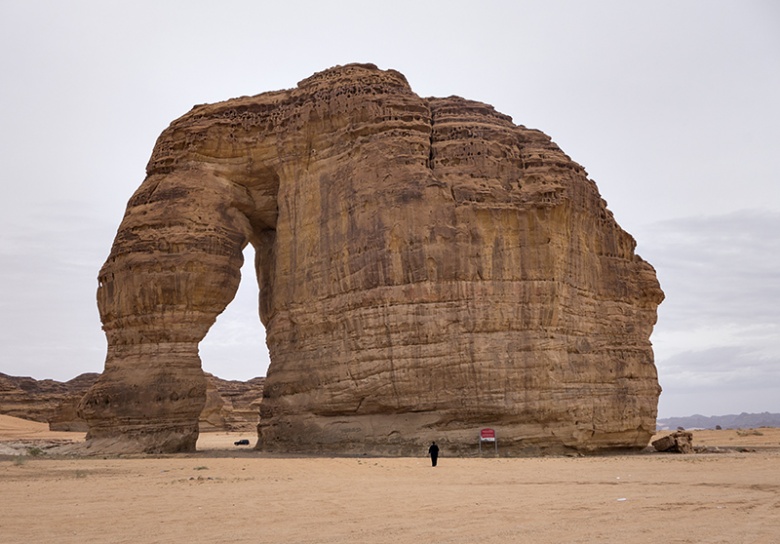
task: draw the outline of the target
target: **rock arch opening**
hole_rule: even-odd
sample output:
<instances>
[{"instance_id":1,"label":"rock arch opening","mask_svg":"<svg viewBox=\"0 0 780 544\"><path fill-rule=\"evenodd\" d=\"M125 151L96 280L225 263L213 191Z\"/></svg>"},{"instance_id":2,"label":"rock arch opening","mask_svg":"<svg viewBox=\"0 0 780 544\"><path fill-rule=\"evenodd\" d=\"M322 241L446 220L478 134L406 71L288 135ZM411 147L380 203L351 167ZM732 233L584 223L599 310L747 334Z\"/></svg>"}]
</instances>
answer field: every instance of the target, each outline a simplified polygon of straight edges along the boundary
<instances>
[{"instance_id":1,"label":"rock arch opening","mask_svg":"<svg viewBox=\"0 0 780 544\"><path fill-rule=\"evenodd\" d=\"M248 246L244 250L244 263L241 269L241 280L234 298L209 330L199 346L202 367L204 371L223 379L245 381L253 378L265 376L270 362L269 354L265 339L265 328L260 321L258 308L259 294L254 265L254 248Z\"/></svg>"}]
</instances>

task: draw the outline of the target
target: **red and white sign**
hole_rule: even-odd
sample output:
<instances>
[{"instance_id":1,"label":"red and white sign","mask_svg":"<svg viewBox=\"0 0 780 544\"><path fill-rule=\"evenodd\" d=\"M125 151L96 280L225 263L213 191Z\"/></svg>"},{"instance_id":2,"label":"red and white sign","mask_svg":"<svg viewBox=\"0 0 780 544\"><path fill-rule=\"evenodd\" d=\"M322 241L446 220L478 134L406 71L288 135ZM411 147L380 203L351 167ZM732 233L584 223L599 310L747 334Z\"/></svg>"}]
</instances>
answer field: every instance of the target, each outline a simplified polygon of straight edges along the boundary
<instances>
[{"instance_id":1,"label":"red and white sign","mask_svg":"<svg viewBox=\"0 0 780 544\"><path fill-rule=\"evenodd\" d=\"M480 440L486 442L495 442L496 438L495 429L485 428L480 431Z\"/></svg>"}]
</instances>

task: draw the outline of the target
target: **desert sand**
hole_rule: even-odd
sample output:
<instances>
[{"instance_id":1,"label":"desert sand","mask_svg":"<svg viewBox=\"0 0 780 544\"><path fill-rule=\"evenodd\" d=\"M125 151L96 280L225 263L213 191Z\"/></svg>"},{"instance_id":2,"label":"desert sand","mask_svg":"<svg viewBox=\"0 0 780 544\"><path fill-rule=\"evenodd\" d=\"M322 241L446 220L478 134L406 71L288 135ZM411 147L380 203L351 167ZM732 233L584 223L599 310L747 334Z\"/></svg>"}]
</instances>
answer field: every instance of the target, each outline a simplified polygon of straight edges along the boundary
<instances>
[{"instance_id":1,"label":"desert sand","mask_svg":"<svg viewBox=\"0 0 780 544\"><path fill-rule=\"evenodd\" d=\"M302 543L596 543L780 543L780 428L754 431L694 431L694 445L720 448L723 452L686 455L652 453L592 457L504 458L449 458L444 448L438 467L432 468L423 451L418 458L339 458L269 457L232 444L236 440L253 436L226 433L202 434L196 454L101 458L58 455L49 445L84 439L80 433L50 433L44 425L0 415L0 541L4 543L183 543L219 542Z\"/></svg>"}]
</instances>

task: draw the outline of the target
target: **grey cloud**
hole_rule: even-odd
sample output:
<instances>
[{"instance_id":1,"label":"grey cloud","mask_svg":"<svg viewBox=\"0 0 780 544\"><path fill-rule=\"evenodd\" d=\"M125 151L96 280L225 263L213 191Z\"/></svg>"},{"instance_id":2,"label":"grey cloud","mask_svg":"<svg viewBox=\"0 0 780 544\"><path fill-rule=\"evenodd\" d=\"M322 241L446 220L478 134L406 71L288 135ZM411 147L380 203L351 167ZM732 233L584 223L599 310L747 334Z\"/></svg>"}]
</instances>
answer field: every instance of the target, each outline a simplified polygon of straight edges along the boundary
<instances>
[{"instance_id":1,"label":"grey cloud","mask_svg":"<svg viewBox=\"0 0 780 544\"><path fill-rule=\"evenodd\" d=\"M685 327L696 324L721 325L736 323L751 325L780 322L780 213L763 210L744 210L725 215L685 218L656 223L643 230L641 252L655 266L667 297L663 308L670 325Z\"/></svg>"},{"instance_id":2,"label":"grey cloud","mask_svg":"<svg viewBox=\"0 0 780 544\"><path fill-rule=\"evenodd\" d=\"M780 388L780 240L780 213L764 210L743 210L724 215L689 217L655 223L641 230L642 253L655 267L667 297L659 310L659 320L653 335L660 381L664 389L660 405L667 415L687 415L694 412L715 413L718 400L728 399L733 409L740 411L770 411L777 408L776 390Z\"/></svg>"},{"instance_id":3,"label":"grey cloud","mask_svg":"<svg viewBox=\"0 0 780 544\"><path fill-rule=\"evenodd\" d=\"M660 382L663 388L659 404L659 417L683 416L698 413L710 415L718 415L747 412L761 413L765 411L776 412L778 408L777 392L780 388L780 356L766 354L746 346L726 346L697 351L688 351L677 354L658 364Z\"/></svg>"},{"instance_id":4,"label":"grey cloud","mask_svg":"<svg viewBox=\"0 0 780 544\"><path fill-rule=\"evenodd\" d=\"M90 216L84 207L60 201L50 202L33 207L9 225L8 218L3 218L3 242L0 246L0 291L0 344L3 348L2 371L9 374L30 375L40 378L70 379L80 372L101 371L105 346L95 301L97 271L109 248L106 235L99 233L104 230L111 232L110 227Z\"/></svg>"},{"instance_id":5,"label":"grey cloud","mask_svg":"<svg viewBox=\"0 0 780 544\"><path fill-rule=\"evenodd\" d=\"M661 382L677 391L704 391L729 390L749 388L780 388L780 357L766 355L755 349L745 346L722 346L699 351L689 351L676 354L664 361L665 373Z\"/></svg>"}]
</instances>

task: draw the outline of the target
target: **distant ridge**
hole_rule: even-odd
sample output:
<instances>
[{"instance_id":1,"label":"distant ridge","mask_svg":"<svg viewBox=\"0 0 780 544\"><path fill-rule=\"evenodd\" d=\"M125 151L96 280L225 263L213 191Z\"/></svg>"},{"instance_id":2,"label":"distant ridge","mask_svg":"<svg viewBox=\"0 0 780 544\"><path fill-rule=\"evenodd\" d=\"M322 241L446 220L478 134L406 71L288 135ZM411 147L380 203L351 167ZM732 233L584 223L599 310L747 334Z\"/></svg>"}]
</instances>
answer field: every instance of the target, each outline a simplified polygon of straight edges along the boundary
<instances>
[{"instance_id":1,"label":"distant ridge","mask_svg":"<svg viewBox=\"0 0 780 544\"><path fill-rule=\"evenodd\" d=\"M686 429L713 429L719 426L724 429L738 429L764 427L780 427L780 414L767 412L755 414L744 412L738 415L706 416L698 414L685 417L676 417L661 419L657 419L657 430L675 429L678 427L682 427Z\"/></svg>"},{"instance_id":2,"label":"distant ridge","mask_svg":"<svg viewBox=\"0 0 780 544\"><path fill-rule=\"evenodd\" d=\"M10 376L0 372L0 414L49 424L50 430L87 432L86 422L77 415L77 405L88 389L93 385L101 374L95 373L86 373L66 382L61 382L51 379L39 380L29 377ZM201 413L199 427L201 431L255 431L259 419L259 404L262 397L265 377L258 377L245 381L225 380L204 372L207 380L206 403Z\"/></svg>"}]
</instances>

